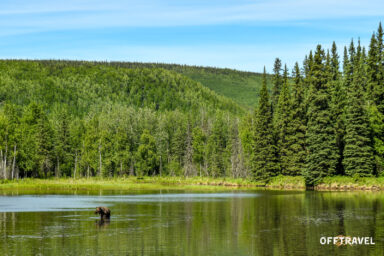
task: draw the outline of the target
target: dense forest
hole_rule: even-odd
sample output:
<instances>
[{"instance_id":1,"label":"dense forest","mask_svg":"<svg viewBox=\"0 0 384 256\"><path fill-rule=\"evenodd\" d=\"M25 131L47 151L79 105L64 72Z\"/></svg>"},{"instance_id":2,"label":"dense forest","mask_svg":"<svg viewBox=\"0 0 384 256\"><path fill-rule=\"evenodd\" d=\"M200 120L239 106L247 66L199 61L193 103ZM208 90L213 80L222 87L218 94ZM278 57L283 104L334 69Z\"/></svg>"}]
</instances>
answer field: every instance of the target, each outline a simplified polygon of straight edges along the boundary
<instances>
[{"instance_id":1,"label":"dense forest","mask_svg":"<svg viewBox=\"0 0 384 256\"><path fill-rule=\"evenodd\" d=\"M146 63L5 60L0 61L0 174L2 178L11 179L22 177L70 177L146 175L201 176L245 178L266 181L277 175L304 176L308 185L314 185L326 176L345 175L356 177L384 175L384 53L383 32L381 24L373 35L368 50L353 40L344 50L341 62L335 42L328 51L319 45L304 58L302 68L297 62L291 72L277 57L271 75L239 72L233 70ZM204 81L210 82L211 90L204 85ZM239 85L243 80L250 85L244 86ZM235 94L244 89L246 94ZM256 109L248 110L257 103ZM223 89L218 85L223 80Z\"/></svg>"}]
</instances>

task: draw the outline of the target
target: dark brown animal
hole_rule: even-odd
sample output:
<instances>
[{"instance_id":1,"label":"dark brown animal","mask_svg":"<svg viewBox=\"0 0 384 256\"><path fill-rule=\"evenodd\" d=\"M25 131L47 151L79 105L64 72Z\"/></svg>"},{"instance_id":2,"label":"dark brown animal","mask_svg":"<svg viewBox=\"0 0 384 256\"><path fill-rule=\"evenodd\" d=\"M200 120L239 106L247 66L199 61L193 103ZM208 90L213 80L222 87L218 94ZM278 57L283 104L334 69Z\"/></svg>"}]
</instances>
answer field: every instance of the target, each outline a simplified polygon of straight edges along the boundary
<instances>
[{"instance_id":1,"label":"dark brown animal","mask_svg":"<svg viewBox=\"0 0 384 256\"><path fill-rule=\"evenodd\" d=\"M96 209L95 214L99 214L102 221L103 220L109 220L110 218L111 212L109 208L105 207L96 207Z\"/></svg>"}]
</instances>

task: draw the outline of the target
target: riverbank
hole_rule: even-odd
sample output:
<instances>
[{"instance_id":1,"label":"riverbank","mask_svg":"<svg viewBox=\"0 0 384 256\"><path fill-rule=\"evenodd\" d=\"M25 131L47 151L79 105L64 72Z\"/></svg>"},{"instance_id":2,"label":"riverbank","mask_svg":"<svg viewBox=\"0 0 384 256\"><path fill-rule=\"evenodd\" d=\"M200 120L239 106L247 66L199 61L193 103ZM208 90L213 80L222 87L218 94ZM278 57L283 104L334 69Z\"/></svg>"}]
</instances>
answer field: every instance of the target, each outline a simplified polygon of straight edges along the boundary
<instances>
[{"instance_id":1,"label":"riverbank","mask_svg":"<svg viewBox=\"0 0 384 256\"><path fill-rule=\"evenodd\" d=\"M144 189L148 190L152 189L193 190L232 190L245 188L250 189L264 188L305 190L304 181L301 177L289 177L277 176L266 185L264 182L253 181L249 179L215 178L203 177L192 177L188 178L182 177L145 177L141 179L136 177L102 178L93 177L91 178L79 178L81 179L66 178L35 179L31 178L16 180L0 180L0 190L51 190L56 190L60 189L65 190L137 190Z\"/></svg>"},{"instance_id":2,"label":"riverbank","mask_svg":"<svg viewBox=\"0 0 384 256\"><path fill-rule=\"evenodd\" d=\"M216 190L253 189L266 189L289 190L305 190L304 177L278 176L271 179L267 184L247 179L213 178L203 177L193 177L189 178L181 177L145 177L141 179L134 177L104 178L83 178L79 179L67 178L35 179L30 178L17 180L0 180L0 190L74 190L148 190L152 189L193 190ZM327 177L313 189L321 191L373 190L384 190L384 177L376 178L354 178L341 176Z\"/></svg>"},{"instance_id":3,"label":"riverbank","mask_svg":"<svg viewBox=\"0 0 384 256\"><path fill-rule=\"evenodd\" d=\"M340 191L361 190L371 190L373 191L384 190L384 177L371 177L357 178L342 176L336 176L330 177L323 178L322 182L315 187L315 190L324 191Z\"/></svg>"}]
</instances>

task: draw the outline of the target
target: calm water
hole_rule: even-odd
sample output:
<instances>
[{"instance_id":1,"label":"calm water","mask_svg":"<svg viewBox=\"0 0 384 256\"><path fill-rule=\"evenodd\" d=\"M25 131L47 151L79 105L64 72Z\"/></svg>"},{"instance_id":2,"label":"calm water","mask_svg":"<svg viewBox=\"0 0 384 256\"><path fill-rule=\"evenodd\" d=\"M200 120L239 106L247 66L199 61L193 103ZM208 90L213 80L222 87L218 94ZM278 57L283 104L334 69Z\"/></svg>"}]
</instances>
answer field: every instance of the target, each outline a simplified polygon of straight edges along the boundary
<instances>
[{"instance_id":1,"label":"calm water","mask_svg":"<svg viewBox=\"0 0 384 256\"><path fill-rule=\"evenodd\" d=\"M0 194L0 255L6 255L173 255L384 255L384 193L370 192L299 192L245 191L205 193L170 191L146 191L127 194L127 192L77 194L68 192L48 195L18 194ZM320 245L320 237L337 235L360 236L371 236L376 244L338 247L333 245ZM96 206L107 206L113 211L110 223L101 223L93 211Z\"/></svg>"}]
</instances>

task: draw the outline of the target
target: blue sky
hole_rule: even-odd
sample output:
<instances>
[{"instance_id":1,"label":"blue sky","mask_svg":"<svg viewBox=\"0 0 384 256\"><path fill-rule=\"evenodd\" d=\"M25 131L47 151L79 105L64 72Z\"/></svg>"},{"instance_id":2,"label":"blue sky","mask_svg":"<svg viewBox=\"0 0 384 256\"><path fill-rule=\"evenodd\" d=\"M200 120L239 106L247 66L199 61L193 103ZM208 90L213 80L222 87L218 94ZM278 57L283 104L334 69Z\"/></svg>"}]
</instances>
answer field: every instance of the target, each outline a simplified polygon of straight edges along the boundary
<instances>
[{"instance_id":1,"label":"blue sky","mask_svg":"<svg viewBox=\"0 0 384 256\"><path fill-rule=\"evenodd\" d=\"M368 45L371 34L376 30L379 22L384 20L384 1L374 0L361 1L351 0L324 0L320 1L304 0L190 0L186 1L180 0L64 0L0 0L0 58L59 59L159 62L221 67L260 72L265 64L271 72L274 59L278 57L291 68L296 60L301 63L305 55L319 43L328 48L334 39L340 48L349 43L351 39L360 37L363 45Z\"/></svg>"}]
</instances>

